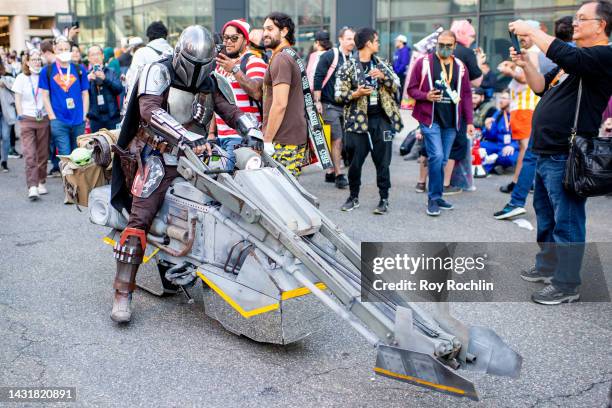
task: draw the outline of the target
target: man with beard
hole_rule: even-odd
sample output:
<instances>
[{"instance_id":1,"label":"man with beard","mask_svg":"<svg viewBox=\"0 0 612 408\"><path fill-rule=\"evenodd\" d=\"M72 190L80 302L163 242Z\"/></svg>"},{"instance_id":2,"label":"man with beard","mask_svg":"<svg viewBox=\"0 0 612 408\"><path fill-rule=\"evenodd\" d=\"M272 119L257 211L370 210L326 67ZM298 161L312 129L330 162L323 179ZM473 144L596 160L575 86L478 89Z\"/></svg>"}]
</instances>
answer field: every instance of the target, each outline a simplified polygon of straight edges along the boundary
<instances>
[{"instance_id":1,"label":"man with beard","mask_svg":"<svg viewBox=\"0 0 612 408\"><path fill-rule=\"evenodd\" d=\"M264 78L263 128L264 136L264 150L269 154L296 177L300 176L307 140L307 125L305 115L305 106L302 85L301 71L297 63L289 53L283 51L295 44L295 25L288 15L279 12L275 12L268 15L264 23L264 46L273 51L269 66Z\"/></svg>"},{"instance_id":2,"label":"man with beard","mask_svg":"<svg viewBox=\"0 0 612 408\"><path fill-rule=\"evenodd\" d=\"M484 164L484 168L487 173L494 169L497 174L501 174L504 168L514 166L518 157L518 142L512 140L512 136L510 126L510 114L509 110L510 102L510 97L508 92L504 90L499 97L499 108L492 117L485 119L482 131L482 139L480 143L481 147L485 149L487 154L487 158Z\"/></svg>"},{"instance_id":3,"label":"man with beard","mask_svg":"<svg viewBox=\"0 0 612 408\"><path fill-rule=\"evenodd\" d=\"M222 38L225 52L218 54L216 72L227 80L231 87L237 106L245 113L250 115L255 121L259 129L261 122L261 106L263 79L267 66L262 59L247 51L247 46L249 42L249 24L242 20L231 20L224 25L222 32ZM228 155L230 170L234 167L235 161L234 148L241 143L241 137L236 130L227 125L219 115L215 113L215 121L211 121L208 140L216 139Z\"/></svg>"},{"instance_id":4,"label":"man with beard","mask_svg":"<svg viewBox=\"0 0 612 408\"><path fill-rule=\"evenodd\" d=\"M117 323L128 323L131 318L131 299L135 286L135 277L144 255L147 241L147 233L155 216L162 204L167 190L178 174L177 170L178 158L182 145L190 146L197 155L211 150L205 136L188 131L182 125L189 127L193 119L206 129L214 109L231 127L241 130L247 145L250 135L257 136L256 126L235 106L230 104L222 92L226 92L211 75L215 65L215 44L211 33L200 25L188 26L180 35L173 56L145 65L137 78L128 103L118 142L113 148L115 153L112 172L111 203L117 211L130 210L129 221L114 249L117 267L114 283L115 292L111 317ZM171 95L171 90L181 90L182 94ZM192 104L196 95L198 102L192 111ZM155 129L155 134L150 133L148 129Z\"/></svg>"}]
</instances>

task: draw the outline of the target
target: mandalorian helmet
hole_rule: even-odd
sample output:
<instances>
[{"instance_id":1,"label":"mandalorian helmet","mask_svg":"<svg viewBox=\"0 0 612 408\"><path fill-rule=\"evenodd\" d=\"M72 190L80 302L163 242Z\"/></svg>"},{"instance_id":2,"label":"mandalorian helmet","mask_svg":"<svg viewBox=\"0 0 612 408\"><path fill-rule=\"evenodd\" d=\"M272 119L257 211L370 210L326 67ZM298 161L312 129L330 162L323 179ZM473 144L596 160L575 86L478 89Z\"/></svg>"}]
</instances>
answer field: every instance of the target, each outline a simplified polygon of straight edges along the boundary
<instances>
[{"instance_id":1,"label":"mandalorian helmet","mask_svg":"<svg viewBox=\"0 0 612 408\"><path fill-rule=\"evenodd\" d=\"M175 48L172 64L175 72L179 80L187 87L199 88L215 68L215 59L216 55L215 44L212 34L205 28L199 25L193 25L184 29L179 38Z\"/></svg>"}]
</instances>

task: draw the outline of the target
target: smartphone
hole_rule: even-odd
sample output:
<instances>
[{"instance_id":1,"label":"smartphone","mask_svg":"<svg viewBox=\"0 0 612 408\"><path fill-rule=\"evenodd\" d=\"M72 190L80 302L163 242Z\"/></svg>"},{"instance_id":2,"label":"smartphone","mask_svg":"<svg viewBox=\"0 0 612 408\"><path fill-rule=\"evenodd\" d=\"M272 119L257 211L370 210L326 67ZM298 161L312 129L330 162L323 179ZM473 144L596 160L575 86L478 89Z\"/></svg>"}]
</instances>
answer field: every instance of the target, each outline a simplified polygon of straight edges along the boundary
<instances>
[{"instance_id":1,"label":"smartphone","mask_svg":"<svg viewBox=\"0 0 612 408\"><path fill-rule=\"evenodd\" d=\"M509 32L509 33L512 45L515 50L517 54L521 54L521 48L519 40L517 35L514 33L510 31Z\"/></svg>"},{"instance_id":2,"label":"smartphone","mask_svg":"<svg viewBox=\"0 0 612 408\"><path fill-rule=\"evenodd\" d=\"M217 52L217 53L222 54L226 54L226 46L223 44L218 44L217 46L216 44Z\"/></svg>"},{"instance_id":3,"label":"smartphone","mask_svg":"<svg viewBox=\"0 0 612 408\"><path fill-rule=\"evenodd\" d=\"M80 24L79 21L74 21L73 26L73 27L80 28Z\"/></svg>"}]
</instances>

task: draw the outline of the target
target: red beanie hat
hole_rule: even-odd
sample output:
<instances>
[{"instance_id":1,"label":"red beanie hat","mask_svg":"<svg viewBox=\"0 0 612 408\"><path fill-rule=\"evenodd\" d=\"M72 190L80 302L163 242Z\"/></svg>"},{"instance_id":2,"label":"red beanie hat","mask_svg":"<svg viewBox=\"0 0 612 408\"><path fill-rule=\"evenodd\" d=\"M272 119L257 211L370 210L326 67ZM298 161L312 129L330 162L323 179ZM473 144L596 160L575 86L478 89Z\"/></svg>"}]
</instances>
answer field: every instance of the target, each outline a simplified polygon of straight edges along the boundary
<instances>
[{"instance_id":1,"label":"red beanie hat","mask_svg":"<svg viewBox=\"0 0 612 408\"><path fill-rule=\"evenodd\" d=\"M224 33L227 27L231 26L235 27L238 31L242 33L248 43L249 39L249 37L250 25L243 19L234 19L236 20L231 20L229 21L224 25L222 29L222 33Z\"/></svg>"}]
</instances>

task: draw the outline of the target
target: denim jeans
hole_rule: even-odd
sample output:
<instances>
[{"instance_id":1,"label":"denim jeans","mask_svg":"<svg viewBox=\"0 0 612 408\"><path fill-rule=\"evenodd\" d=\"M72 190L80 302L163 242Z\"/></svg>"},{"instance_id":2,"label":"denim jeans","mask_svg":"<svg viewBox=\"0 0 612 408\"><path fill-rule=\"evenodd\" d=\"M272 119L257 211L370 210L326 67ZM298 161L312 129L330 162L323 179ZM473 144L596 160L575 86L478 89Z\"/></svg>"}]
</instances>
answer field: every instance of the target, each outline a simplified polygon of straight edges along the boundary
<instances>
[{"instance_id":1,"label":"denim jeans","mask_svg":"<svg viewBox=\"0 0 612 408\"><path fill-rule=\"evenodd\" d=\"M85 123L73 126L62 122L56 119L50 122L51 137L59 155L69 155L77 146L76 140L78 136L83 135L85 128Z\"/></svg>"},{"instance_id":2,"label":"denim jeans","mask_svg":"<svg viewBox=\"0 0 612 408\"><path fill-rule=\"evenodd\" d=\"M534 181L536 170L536 165L538 158L537 154L532 151L533 141L533 135L530 140L524 156L521 170L519 174L518 180L513 189L511 196L510 205L518 207L525 207L527 197Z\"/></svg>"},{"instance_id":3,"label":"denim jeans","mask_svg":"<svg viewBox=\"0 0 612 408\"><path fill-rule=\"evenodd\" d=\"M10 133L11 133L9 125L5 119L0 112L0 127L1 145L0 161L4 162L8 161L8 157L10 146Z\"/></svg>"},{"instance_id":4,"label":"denim jeans","mask_svg":"<svg viewBox=\"0 0 612 408\"><path fill-rule=\"evenodd\" d=\"M428 157L428 175L429 179L428 196L429 200L434 200L442 198L444 175L444 168L448 160L457 131L455 128L441 128L438 124L434 122L431 127L421 124L420 128L423 135L426 150Z\"/></svg>"},{"instance_id":5,"label":"denim jeans","mask_svg":"<svg viewBox=\"0 0 612 408\"><path fill-rule=\"evenodd\" d=\"M536 258L536 267L539 271L553 276L552 282L555 287L567 292L574 292L580 284L580 271L584 253L584 246L586 231L586 217L585 208L586 200L568 192L564 189L562 182L568 155L564 154L542 156L538 157L535 180L536 184L533 203L537 219L537 240L541 249Z\"/></svg>"},{"instance_id":6,"label":"denim jeans","mask_svg":"<svg viewBox=\"0 0 612 408\"><path fill-rule=\"evenodd\" d=\"M219 137L218 142L219 146L227 153L228 157L228 170L233 170L235 166L236 158L234 152L235 146L241 143L241 137Z\"/></svg>"}]
</instances>

